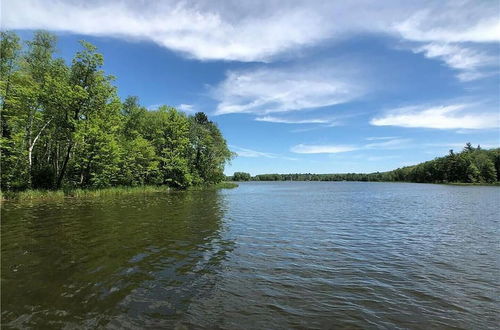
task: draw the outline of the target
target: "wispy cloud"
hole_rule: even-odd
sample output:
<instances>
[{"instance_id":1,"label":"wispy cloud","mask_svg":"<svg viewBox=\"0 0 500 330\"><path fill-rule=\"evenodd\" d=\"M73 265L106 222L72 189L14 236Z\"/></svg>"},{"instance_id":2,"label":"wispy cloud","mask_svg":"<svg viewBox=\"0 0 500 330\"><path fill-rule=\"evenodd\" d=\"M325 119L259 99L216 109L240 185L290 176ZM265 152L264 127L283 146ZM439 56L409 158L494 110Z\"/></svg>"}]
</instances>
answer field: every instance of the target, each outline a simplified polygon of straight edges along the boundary
<instances>
[{"instance_id":1,"label":"wispy cloud","mask_svg":"<svg viewBox=\"0 0 500 330\"><path fill-rule=\"evenodd\" d=\"M241 157L256 158L264 158L277 159L298 160L295 158L289 157L273 153L263 152L231 145L230 144L229 148L239 156Z\"/></svg>"},{"instance_id":2,"label":"wispy cloud","mask_svg":"<svg viewBox=\"0 0 500 330\"><path fill-rule=\"evenodd\" d=\"M387 140L396 139L399 137L395 136L382 136L380 137L368 137L364 139L368 141Z\"/></svg>"},{"instance_id":3,"label":"wispy cloud","mask_svg":"<svg viewBox=\"0 0 500 330\"><path fill-rule=\"evenodd\" d=\"M397 0L375 1L357 0L347 1L239 1L233 4L222 1L201 1L193 0L177 1L167 0L148 2L131 0L113 1L96 0L88 2L65 0L2 0L2 26L8 29L46 29L72 32L81 34L147 40L194 58L207 60L269 61L276 57L294 50L316 45L326 40L335 41L356 33L375 32L393 35L408 40L422 42L491 42L500 40L500 23L498 19L499 4L495 1L445 1L441 0L402 2Z\"/></svg>"},{"instance_id":4,"label":"wispy cloud","mask_svg":"<svg viewBox=\"0 0 500 330\"><path fill-rule=\"evenodd\" d=\"M242 0L230 5L225 1L186 0L182 1L164 0L149 2L131 0L111 1L100 0L88 1L56 0L2 0L2 28L7 29L45 29L97 36L109 36L131 40L147 40L191 58L202 60L222 60L252 62L271 62L281 57L301 54L301 50L323 43L334 43L356 34L378 33L417 43L416 51L424 53L426 57L439 59L454 69L460 70L456 77L462 81L475 80L489 75L488 70L478 70L493 58L499 59L497 49L488 52L480 50L476 45L500 41L500 22L497 17L500 7L498 1L450 0L438 0L403 2L396 0L374 1L359 0L345 1L264 1ZM269 106L271 112L281 105L289 109L308 108L342 103L351 98L352 86L347 86L335 81L298 78L280 85L299 89L306 84L311 90L310 95L299 95L289 102L282 102L283 95L276 94L276 103L264 94L265 100L251 97L242 103L236 102L222 103L218 109L218 113L252 112L255 108ZM237 77L244 78L237 75L228 77L227 82L236 82ZM285 89L275 88L272 92L285 93ZM263 81L261 87L271 82L267 79ZM255 81L261 77L249 76Z\"/></svg>"},{"instance_id":5,"label":"wispy cloud","mask_svg":"<svg viewBox=\"0 0 500 330\"><path fill-rule=\"evenodd\" d=\"M66 31L90 35L103 35L152 41L162 46L201 60L211 60L215 59L249 61L265 61L282 52L316 43L331 35L332 24L327 24L326 17L312 6L303 6L291 3L287 6L274 2L241 1L234 5L217 1L174 1L168 0L149 2L131 0L115 1L105 1L99 0L87 2L52 0L4 0L2 4L2 25L10 29L45 29Z\"/></svg>"},{"instance_id":6,"label":"wispy cloud","mask_svg":"<svg viewBox=\"0 0 500 330\"><path fill-rule=\"evenodd\" d=\"M255 120L257 121L277 123L292 124L326 124L333 125L337 122L336 121L335 119L323 118L316 118L296 119L286 118L271 116L263 116L261 117L256 117Z\"/></svg>"},{"instance_id":7,"label":"wispy cloud","mask_svg":"<svg viewBox=\"0 0 500 330\"><path fill-rule=\"evenodd\" d=\"M376 126L391 126L412 127L442 129L483 129L496 128L500 127L500 114L497 112L483 112L477 105L469 104L452 104L443 106L414 106L399 108L388 111L384 114L371 120L370 123Z\"/></svg>"},{"instance_id":8,"label":"wispy cloud","mask_svg":"<svg viewBox=\"0 0 500 330\"><path fill-rule=\"evenodd\" d=\"M489 67L497 65L499 60L498 54L492 55L479 50L455 44L443 43L428 43L413 50L418 53L423 53L428 58L434 58L442 60L450 67L457 70L459 72L457 75L458 79L462 81L469 81L478 79L489 75L495 72L494 70L487 70Z\"/></svg>"},{"instance_id":9,"label":"wispy cloud","mask_svg":"<svg viewBox=\"0 0 500 330\"><path fill-rule=\"evenodd\" d=\"M410 139L392 139L387 141L381 142L371 143L364 145L363 149L399 149L404 147L408 145L412 140Z\"/></svg>"},{"instance_id":10,"label":"wispy cloud","mask_svg":"<svg viewBox=\"0 0 500 330\"><path fill-rule=\"evenodd\" d=\"M214 88L213 95L219 102L215 114L244 113L255 113L266 119L264 115L272 113L304 110L334 105L350 101L365 93L365 87L363 83L355 78L358 70L348 68L349 64L341 65L342 64L317 63L317 65L307 67L265 68L254 70L237 71L229 72L225 80ZM272 119L277 117L266 117Z\"/></svg>"},{"instance_id":11,"label":"wispy cloud","mask_svg":"<svg viewBox=\"0 0 500 330\"><path fill-rule=\"evenodd\" d=\"M300 144L294 146L289 150L292 152L302 154L327 154L340 153L358 150L359 148L355 146L345 145L310 145Z\"/></svg>"},{"instance_id":12,"label":"wispy cloud","mask_svg":"<svg viewBox=\"0 0 500 330\"><path fill-rule=\"evenodd\" d=\"M239 147L232 145L230 147L234 153L235 152L236 152L238 156L243 157L257 158L261 157L268 158L277 158L277 155L270 153L262 152L250 149Z\"/></svg>"},{"instance_id":13,"label":"wispy cloud","mask_svg":"<svg viewBox=\"0 0 500 330\"><path fill-rule=\"evenodd\" d=\"M373 143L361 145L311 145L301 144L293 146L290 150L295 153L304 154L333 154L340 153L363 150L372 149L389 150L394 149L398 149L402 148L407 147L412 140L410 139L394 139L383 142Z\"/></svg>"},{"instance_id":14,"label":"wispy cloud","mask_svg":"<svg viewBox=\"0 0 500 330\"><path fill-rule=\"evenodd\" d=\"M498 19L498 12L500 8L498 2L492 1L487 1L479 2L478 1L435 1L427 2L425 6L416 11L409 17L400 22L396 22L393 26L396 31L400 33L402 37L408 40L426 42L494 42L500 40L500 22Z\"/></svg>"},{"instance_id":15,"label":"wispy cloud","mask_svg":"<svg viewBox=\"0 0 500 330\"><path fill-rule=\"evenodd\" d=\"M194 105L190 104L179 104L177 107L178 109L187 113L190 113L195 112L195 108Z\"/></svg>"}]
</instances>

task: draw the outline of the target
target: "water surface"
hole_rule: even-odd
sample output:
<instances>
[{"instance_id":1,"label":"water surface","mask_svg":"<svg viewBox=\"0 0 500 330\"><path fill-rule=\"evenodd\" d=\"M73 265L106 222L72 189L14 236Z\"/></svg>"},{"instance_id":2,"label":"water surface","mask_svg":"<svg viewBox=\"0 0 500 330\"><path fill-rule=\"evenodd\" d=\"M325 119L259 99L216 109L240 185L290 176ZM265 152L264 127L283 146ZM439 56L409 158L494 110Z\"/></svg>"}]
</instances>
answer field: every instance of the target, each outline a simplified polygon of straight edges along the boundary
<instances>
[{"instance_id":1,"label":"water surface","mask_svg":"<svg viewBox=\"0 0 500 330\"><path fill-rule=\"evenodd\" d=\"M500 188L419 184L320 182L278 182L274 183L242 183L238 189L178 192L152 195L37 203L3 203L2 208L2 291L2 326L6 328L179 328L253 329L258 328L436 328L493 329L499 325L499 238Z\"/></svg>"}]
</instances>

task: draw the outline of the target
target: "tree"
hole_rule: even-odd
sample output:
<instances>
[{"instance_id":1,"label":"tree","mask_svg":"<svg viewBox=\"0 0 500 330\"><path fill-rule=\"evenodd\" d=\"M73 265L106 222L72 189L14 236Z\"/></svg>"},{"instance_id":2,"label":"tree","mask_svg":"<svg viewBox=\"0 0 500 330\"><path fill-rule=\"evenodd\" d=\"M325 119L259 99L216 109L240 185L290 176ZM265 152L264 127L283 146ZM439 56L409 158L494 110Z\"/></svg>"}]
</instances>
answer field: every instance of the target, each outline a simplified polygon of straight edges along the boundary
<instances>
[{"instance_id":1,"label":"tree","mask_svg":"<svg viewBox=\"0 0 500 330\"><path fill-rule=\"evenodd\" d=\"M0 159L1 185L2 189L11 189L22 184L18 180L24 176L18 165L23 157L22 143L23 137L19 133L22 128L20 123L17 117L15 109L12 109L14 84L18 74L20 58L19 54L21 47L18 36L11 32L0 32L0 131Z\"/></svg>"},{"instance_id":2,"label":"tree","mask_svg":"<svg viewBox=\"0 0 500 330\"><path fill-rule=\"evenodd\" d=\"M209 121L206 115L201 112L197 112L194 116L190 117L190 128L191 156L190 163L191 171L194 175L197 182L214 183L221 181L224 177L223 171L225 164L231 160L234 155L229 149L226 142L217 126L213 122Z\"/></svg>"},{"instance_id":3,"label":"tree","mask_svg":"<svg viewBox=\"0 0 500 330\"><path fill-rule=\"evenodd\" d=\"M177 187L185 187L197 183L214 183L223 179L224 165L232 156L219 129L203 112L189 118L172 107L162 106L156 111L149 111L139 104L137 97L128 97L122 104L113 85L113 78L102 71L103 58L94 45L81 41L82 49L76 53L69 67L62 59L54 58L56 37L46 32L38 31L32 40L27 42L23 53L17 34L1 31L0 88L1 114L1 189L80 187L94 188L121 185L166 184Z\"/></svg>"},{"instance_id":4,"label":"tree","mask_svg":"<svg viewBox=\"0 0 500 330\"><path fill-rule=\"evenodd\" d=\"M481 174L479 170L475 164L474 163L470 163L467 169L467 182L473 183L477 182L481 180Z\"/></svg>"},{"instance_id":5,"label":"tree","mask_svg":"<svg viewBox=\"0 0 500 330\"><path fill-rule=\"evenodd\" d=\"M244 172L235 172L233 175L233 181L250 181L251 177L252 176L248 173Z\"/></svg>"},{"instance_id":6,"label":"tree","mask_svg":"<svg viewBox=\"0 0 500 330\"><path fill-rule=\"evenodd\" d=\"M145 133L146 138L150 140L155 149L157 157L160 176L159 183L167 184L178 187L188 187L192 182L192 176L189 169L189 162L188 158L189 146L189 122L186 116L172 107L162 106L156 111L148 112L146 118L146 125L148 129Z\"/></svg>"},{"instance_id":7,"label":"tree","mask_svg":"<svg viewBox=\"0 0 500 330\"><path fill-rule=\"evenodd\" d=\"M69 107L65 109L65 137L67 141L65 150L65 154L57 180L57 187L61 187L75 144L75 137L80 125L80 121L90 120L106 107L109 101L116 97L116 89L109 83L113 80L113 76L105 76L103 71L100 69L103 64L103 56L96 52L96 47L86 42L82 41L81 43L83 50L77 53L72 63L69 81L72 91L71 95L72 97Z\"/></svg>"},{"instance_id":8,"label":"tree","mask_svg":"<svg viewBox=\"0 0 500 330\"><path fill-rule=\"evenodd\" d=\"M477 157L476 161L478 165L477 167L479 168L481 180L485 182L491 183L496 181L497 175L495 167L494 162L485 155L481 153L481 155Z\"/></svg>"}]
</instances>

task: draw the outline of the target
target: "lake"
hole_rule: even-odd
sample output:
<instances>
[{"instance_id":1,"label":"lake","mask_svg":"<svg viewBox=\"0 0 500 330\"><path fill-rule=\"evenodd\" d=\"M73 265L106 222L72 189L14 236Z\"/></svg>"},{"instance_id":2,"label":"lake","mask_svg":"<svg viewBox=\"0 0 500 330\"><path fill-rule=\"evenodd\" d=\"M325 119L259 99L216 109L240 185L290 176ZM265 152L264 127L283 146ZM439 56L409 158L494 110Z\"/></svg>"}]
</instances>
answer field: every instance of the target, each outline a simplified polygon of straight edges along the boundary
<instances>
[{"instance_id":1,"label":"lake","mask_svg":"<svg viewBox=\"0 0 500 330\"><path fill-rule=\"evenodd\" d=\"M2 292L2 325L6 328L177 328L264 329L307 328L434 328L495 329L499 323L500 187L462 186L398 183L324 182L248 182L230 190L187 191L141 196L25 203L5 202L2 206Z\"/></svg>"}]
</instances>

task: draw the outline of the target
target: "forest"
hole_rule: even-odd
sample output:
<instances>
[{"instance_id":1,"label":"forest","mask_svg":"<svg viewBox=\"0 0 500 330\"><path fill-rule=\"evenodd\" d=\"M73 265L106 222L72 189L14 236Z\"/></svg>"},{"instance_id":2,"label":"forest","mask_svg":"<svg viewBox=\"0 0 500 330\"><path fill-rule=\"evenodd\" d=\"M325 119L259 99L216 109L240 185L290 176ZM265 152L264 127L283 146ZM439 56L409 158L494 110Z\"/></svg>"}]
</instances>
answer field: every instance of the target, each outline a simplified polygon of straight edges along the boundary
<instances>
[{"instance_id":1,"label":"forest","mask_svg":"<svg viewBox=\"0 0 500 330\"><path fill-rule=\"evenodd\" d=\"M160 185L183 188L193 185L217 183L224 179L224 166L234 156L217 126L202 112L189 116L169 106L161 106L152 111L140 105L137 97L128 97L122 103L113 84L115 78L103 72L103 57L92 44L81 41L81 50L76 53L69 64L56 56L57 39L54 35L40 30L34 34L32 40L23 43L14 32L1 32L0 56L1 170L1 189L5 191L16 191L30 189L53 189L102 188L120 186Z\"/></svg>"},{"instance_id":2,"label":"forest","mask_svg":"<svg viewBox=\"0 0 500 330\"><path fill-rule=\"evenodd\" d=\"M471 143L467 143L461 152L455 153L452 149L446 156L412 166L403 167L390 171L365 174L359 173L329 174L262 174L251 177L249 173L237 172L229 179L236 181L351 181L407 182L428 183L494 183L500 181L500 148L486 150L479 146L473 147Z\"/></svg>"}]
</instances>

